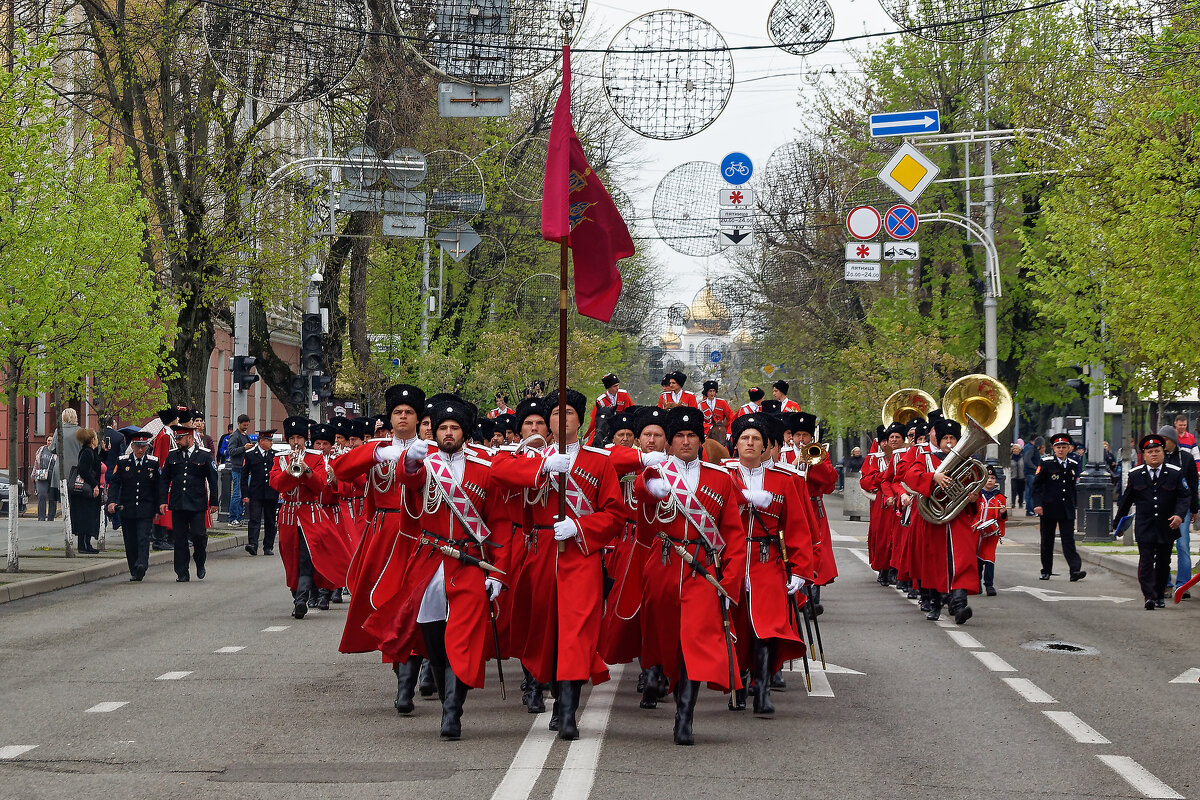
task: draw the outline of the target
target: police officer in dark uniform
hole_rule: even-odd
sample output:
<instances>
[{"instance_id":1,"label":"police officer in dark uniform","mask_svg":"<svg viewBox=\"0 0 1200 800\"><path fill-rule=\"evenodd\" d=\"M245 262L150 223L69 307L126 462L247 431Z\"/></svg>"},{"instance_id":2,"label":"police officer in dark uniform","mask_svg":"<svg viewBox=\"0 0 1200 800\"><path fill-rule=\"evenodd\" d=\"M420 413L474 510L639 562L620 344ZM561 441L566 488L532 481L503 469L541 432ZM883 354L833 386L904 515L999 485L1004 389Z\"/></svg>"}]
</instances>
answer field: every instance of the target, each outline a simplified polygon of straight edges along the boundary
<instances>
[{"instance_id":1,"label":"police officer in dark uniform","mask_svg":"<svg viewBox=\"0 0 1200 800\"><path fill-rule=\"evenodd\" d=\"M130 453L119 457L108 476L109 500L106 510L110 516L120 518L131 582L140 582L146 573L154 518L159 509L159 486L160 472L158 460L148 452L153 433L138 431L129 435Z\"/></svg>"},{"instance_id":2,"label":"police officer in dark uniform","mask_svg":"<svg viewBox=\"0 0 1200 800\"><path fill-rule=\"evenodd\" d=\"M269 477L274 457L272 445L276 429L259 430L256 446L246 452L244 465L241 475L241 495L243 503L248 506L248 542L244 549L251 555L257 555L260 526L263 530L262 542L264 555L272 555L277 531L278 493L269 485Z\"/></svg>"},{"instance_id":3,"label":"police officer in dark uniform","mask_svg":"<svg viewBox=\"0 0 1200 800\"><path fill-rule=\"evenodd\" d=\"M1165 607L1165 590L1171 574L1171 558L1175 543L1180 534L1180 527L1189 510L1190 494L1182 469L1175 464L1165 463L1165 440L1161 434L1148 434L1139 441L1144 463L1130 471L1127 486L1119 503L1113 525L1115 530L1120 519L1133 507L1136 539L1139 552L1138 576L1148 610Z\"/></svg>"},{"instance_id":4,"label":"police officer in dark uniform","mask_svg":"<svg viewBox=\"0 0 1200 800\"><path fill-rule=\"evenodd\" d=\"M175 435L176 450L171 451L162 467L159 482L160 514L171 510L174 554L174 567L178 582L189 582L189 543L194 550L197 578L203 579L206 573L205 568L207 537L207 525L206 512L217 513L218 479L212 453L195 442L194 430L191 424L192 412L184 411L172 428Z\"/></svg>"},{"instance_id":5,"label":"police officer in dark uniform","mask_svg":"<svg viewBox=\"0 0 1200 800\"><path fill-rule=\"evenodd\" d=\"M1050 438L1052 453L1042 456L1034 476L1032 494L1034 511L1040 518L1041 550L1041 580L1049 580L1052 572L1055 532L1059 533L1064 557L1068 564L1071 582L1086 578L1074 540L1074 524L1076 512L1076 483L1080 465L1071 457L1074 442L1068 433L1057 433Z\"/></svg>"}]
</instances>

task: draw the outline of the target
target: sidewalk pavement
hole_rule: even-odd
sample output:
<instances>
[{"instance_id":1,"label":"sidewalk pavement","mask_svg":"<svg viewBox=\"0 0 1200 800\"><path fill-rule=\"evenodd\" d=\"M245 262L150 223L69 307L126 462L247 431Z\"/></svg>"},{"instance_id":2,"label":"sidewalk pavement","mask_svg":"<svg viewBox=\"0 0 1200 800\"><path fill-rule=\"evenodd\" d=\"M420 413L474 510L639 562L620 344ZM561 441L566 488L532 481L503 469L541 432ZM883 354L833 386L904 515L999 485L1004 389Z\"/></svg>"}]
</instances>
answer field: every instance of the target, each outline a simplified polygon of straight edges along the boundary
<instances>
[{"instance_id":1,"label":"sidewalk pavement","mask_svg":"<svg viewBox=\"0 0 1200 800\"><path fill-rule=\"evenodd\" d=\"M0 604L14 600L127 573L128 569L121 532L109 530L107 534L106 549L98 554L78 554L72 558L66 558L62 547L21 550L19 556L20 571L16 573L0 572ZM209 539L207 549L208 554L244 547L248 541L247 532L223 527L208 529ZM150 571L160 564L172 569L173 551L152 551L149 557Z\"/></svg>"}]
</instances>

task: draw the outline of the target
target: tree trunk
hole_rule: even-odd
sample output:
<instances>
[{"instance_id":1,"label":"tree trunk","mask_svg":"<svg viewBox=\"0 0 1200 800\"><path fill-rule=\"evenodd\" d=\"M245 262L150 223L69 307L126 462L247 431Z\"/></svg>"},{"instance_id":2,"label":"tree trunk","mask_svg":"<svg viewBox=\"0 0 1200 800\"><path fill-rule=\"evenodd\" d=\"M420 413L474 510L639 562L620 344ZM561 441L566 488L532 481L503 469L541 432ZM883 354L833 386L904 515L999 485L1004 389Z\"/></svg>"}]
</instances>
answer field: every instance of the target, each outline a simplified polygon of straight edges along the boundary
<instances>
[{"instance_id":1,"label":"tree trunk","mask_svg":"<svg viewBox=\"0 0 1200 800\"><path fill-rule=\"evenodd\" d=\"M19 473L17 463L17 442L16 429L17 423L18 377L10 372L8 376L9 385L7 393L8 441L8 457L9 461L8 480L8 552L6 572L13 573L19 572L18 534L19 491L18 487Z\"/></svg>"}]
</instances>

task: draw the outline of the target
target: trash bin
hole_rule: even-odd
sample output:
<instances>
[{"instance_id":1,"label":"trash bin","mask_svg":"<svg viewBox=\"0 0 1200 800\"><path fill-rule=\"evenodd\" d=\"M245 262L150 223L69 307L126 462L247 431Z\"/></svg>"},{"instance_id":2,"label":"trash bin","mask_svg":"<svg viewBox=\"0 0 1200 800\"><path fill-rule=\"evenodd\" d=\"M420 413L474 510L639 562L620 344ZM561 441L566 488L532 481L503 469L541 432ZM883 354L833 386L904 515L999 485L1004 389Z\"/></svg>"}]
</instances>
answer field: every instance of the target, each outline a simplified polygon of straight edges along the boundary
<instances>
[{"instance_id":1,"label":"trash bin","mask_svg":"<svg viewBox=\"0 0 1200 800\"><path fill-rule=\"evenodd\" d=\"M861 521L869 518L871 498L860 486L861 471L847 471L845 477L843 496L843 517L853 521Z\"/></svg>"}]
</instances>

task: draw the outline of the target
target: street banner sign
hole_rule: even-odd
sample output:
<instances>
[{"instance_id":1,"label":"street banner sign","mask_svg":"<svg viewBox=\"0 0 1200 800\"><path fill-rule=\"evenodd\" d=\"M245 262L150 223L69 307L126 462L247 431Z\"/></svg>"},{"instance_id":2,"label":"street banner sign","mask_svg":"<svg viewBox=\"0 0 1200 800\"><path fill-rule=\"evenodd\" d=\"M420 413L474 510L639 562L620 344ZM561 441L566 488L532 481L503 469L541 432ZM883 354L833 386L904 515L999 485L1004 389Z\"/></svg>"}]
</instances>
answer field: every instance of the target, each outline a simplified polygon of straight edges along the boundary
<instances>
[{"instance_id":1,"label":"street banner sign","mask_svg":"<svg viewBox=\"0 0 1200 800\"><path fill-rule=\"evenodd\" d=\"M936 109L925 109L912 111L879 113L870 115L870 135L875 138L919 134L938 133L940 129L940 112Z\"/></svg>"},{"instance_id":2,"label":"street banner sign","mask_svg":"<svg viewBox=\"0 0 1200 800\"><path fill-rule=\"evenodd\" d=\"M859 206L851 210L848 214L846 223L848 232L856 239L865 240L872 239L879 233L882 223L882 219L878 210L871 206Z\"/></svg>"},{"instance_id":3,"label":"street banner sign","mask_svg":"<svg viewBox=\"0 0 1200 800\"><path fill-rule=\"evenodd\" d=\"M881 266L880 262L846 262L845 267L845 281L871 281L876 282L881 280Z\"/></svg>"},{"instance_id":4,"label":"street banner sign","mask_svg":"<svg viewBox=\"0 0 1200 800\"><path fill-rule=\"evenodd\" d=\"M879 179L898 194L906 203L913 204L940 172L939 168L912 145L906 142L898 149L879 174Z\"/></svg>"},{"instance_id":5,"label":"street banner sign","mask_svg":"<svg viewBox=\"0 0 1200 800\"><path fill-rule=\"evenodd\" d=\"M425 237L425 216L417 216L393 215L389 214L382 217L382 236L421 238Z\"/></svg>"},{"instance_id":6,"label":"street banner sign","mask_svg":"<svg viewBox=\"0 0 1200 800\"><path fill-rule=\"evenodd\" d=\"M845 259L848 261L880 261L881 245L877 242L847 242L845 248Z\"/></svg>"},{"instance_id":7,"label":"street banner sign","mask_svg":"<svg viewBox=\"0 0 1200 800\"><path fill-rule=\"evenodd\" d=\"M919 221L916 212L911 206L904 204L896 204L887 210L884 216L884 227L888 235L894 239L901 240L908 239L915 235L919 226Z\"/></svg>"},{"instance_id":8,"label":"street banner sign","mask_svg":"<svg viewBox=\"0 0 1200 800\"><path fill-rule=\"evenodd\" d=\"M727 183L735 185L740 185L749 181L753 173L753 165L748 156L739 152L733 152L723 158L720 165L721 174Z\"/></svg>"},{"instance_id":9,"label":"street banner sign","mask_svg":"<svg viewBox=\"0 0 1200 800\"><path fill-rule=\"evenodd\" d=\"M420 215L426 212L426 193L401 190L388 190L384 191L361 189L343 189L338 195L338 210L342 212L358 212L391 213L406 215Z\"/></svg>"},{"instance_id":10,"label":"street banner sign","mask_svg":"<svg viewBox=\"0 0 1200 800\"><path fill-rule=\"evenodd\" d=\"M912 260L916 260L920 259L919 243L911 241L905 241L903 242L885 242L882 249L883 255L883 259L889 261Z\"/></svg>"},{"instance_id":11,"label":"street banner sign","mask_svg":"<svg viewBox=\"0 0 1200 800\"><path fill-rule=\"evenodd\" d=\"M718 236L719 244L722 246L734 245L739 246L748 246L752 244L752 225L743 225L745 226L730 228L721 228Z\"/></svg>"},{"instance_id":12,"label":"street banner sign","mask_svg":"<svg viewBox=\"0 0 1200 800\"><path fill-rule=\"evenodd\" d=\"M725 207L753 207L754 201L754 195L753 190L748 188L731 188L718 190L718 201L720 206Z\"/></svg>"}]
</instances>

